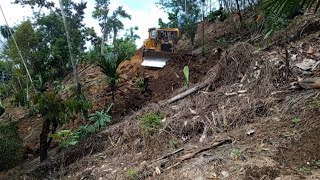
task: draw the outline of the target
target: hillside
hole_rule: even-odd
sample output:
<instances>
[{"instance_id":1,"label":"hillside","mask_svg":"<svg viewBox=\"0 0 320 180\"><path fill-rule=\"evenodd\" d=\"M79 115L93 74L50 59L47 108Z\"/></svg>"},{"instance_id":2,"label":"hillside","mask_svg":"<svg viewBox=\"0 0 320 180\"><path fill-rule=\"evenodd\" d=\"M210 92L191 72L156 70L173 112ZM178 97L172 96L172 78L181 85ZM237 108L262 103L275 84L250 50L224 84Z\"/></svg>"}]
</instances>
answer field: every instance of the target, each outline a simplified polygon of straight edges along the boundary
<instances>
[{"instance_id":1,"label":"hillside","mask_svg":"<svg viewBox=\"0 0 320 180\"><path fill-rule=\"evenodd\" d=\"M298 78L320 77L320 30L320 14L309 14L296 18L295 23L288 33L291 40L288 48L291 72L287 80L285 72L285 51L282 43L286 41L283 32L275 34L270 44L260 44L249 30L240 30L234 16L223 22L204 22L206 51L204 57L201 52L202 24L199 25L193 53L187 40L181 39L178 46L180 54L173 56L163 69L149 69L141 66L143 48L139 49L131 60L123 62L118 70L121 75L115 103L110 113L114 118L111 125L80 143L67 149L60 149L53 145L50 158L39 165L37 155L23 164L0 175L0 179L100 179L173 179L178 180L193 179L244 179L248 180L273 179L281 180L298 179L320 179L320 123L319 119L320 103L319 90L302 88L298 85ZM96 65L80 65L79 70L80 80L88 97L93 103L92 113L109 105L112 100L109 88L105 85L106 78ZM19 133L32 153L36 154L39 130L40 117L34 117L30 120L25 109L16 108L9 111L18 121ZM161 127L151 133L146 133L139 122L140 118L147 113L162 113ZM187 90L184 86L184 78L182 70L187 64L190 69L190 88L201 86L201 89L178 101L167 103L171 98ZM65 97L70 96L70 89L73 82L71 76L64 78L61 94ZM134 84L136 78L149 78L148 89L143 94ZM81 124L80 117L73 122L64 126L70 129L75 129Z\"/></svg>"}]
</instances>

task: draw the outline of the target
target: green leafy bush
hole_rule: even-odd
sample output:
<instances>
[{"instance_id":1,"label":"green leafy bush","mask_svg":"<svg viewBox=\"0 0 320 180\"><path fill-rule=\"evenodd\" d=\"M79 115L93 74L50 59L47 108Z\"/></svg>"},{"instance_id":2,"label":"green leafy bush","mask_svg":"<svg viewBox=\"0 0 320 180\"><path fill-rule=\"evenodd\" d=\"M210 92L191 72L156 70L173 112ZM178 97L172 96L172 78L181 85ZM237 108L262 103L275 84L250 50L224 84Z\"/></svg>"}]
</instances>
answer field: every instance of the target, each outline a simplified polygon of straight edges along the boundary
<instances>
[{"instance_id":1,"label":"green leafy bush","mask_svg":"<svg viewBox=\"0 0 320 180\"><path fill-rule=\"evenodd\" d=\"M60 125L61 125L71 116L71 112L69 110L68 112L69 108L68 102L61 99L58 95L53 92L44 92L46 93L41 93L35 96L34 98L34 102L36 110L42 115L44 121L47 121L56 123Z\"/></svg>"},{"instance_id":2,"label":"green leafy bush","mask_svg":"<svg viewBox=\"0 0 320 180\"><path fill-rule=\"evenodd\" d=\"M95 113L91 114L90 115L90 120L94 122L94 124L93 124L96 129L99 130L104 127L110 122L111 122L111 116L107 114L103 111L96 111Z\"/></svg>"},{"instance_id":3,"label":"green leafy bush","mask_svg":"<svg viewBox=\"0 0 320 180\"><path fill-rule=\"evenodd\" d=\"M0 126L0 171L6 169L13 167L18 164L21 163L22 159L22 153L23 149L22 140L19 138L16 127L13 123L1 123Z\"/></svg>"},{"instance_id":4,"label":"green leafy bush","mask_svg":"<svg viewBox=\"0 0 320 180\"><path fill-rule=\"evenodd\" d=\"M13 101L16 106L26 106L27 104L27 96L25 90L21 90L19 91L14 95L14 99Z\"/></svg>"},{"instance_id":5,"label":"green leafy bush","mask_svg":"<svg viewBox=\"0 0 320 180\"><path fill-rule=\"evenodd\" d=\"M95 126L87 124L88 125L80 126L76 133L80 138L83 138L88 136L94 133L96 130Z\"/></svg>"},{"instance_id":6,"label":"green leafy bush","mask_svg":"<svg viewBox=\"0 0 320 180\"><path fill-rule=\"evenodd\" d=\"M224 9L223 11L223 8L219 8L221 9L215 11L211 11L208 16L208 20L209 22L213 22L217 19L219 19L222 23L227 17L227 13Z\"/></svg>"},{"instance_id":7,"label":"green leafy bush","mask_svg":"<svg viewBox=\"0 0 320 180\"><path fill-rule=\"evenodd\" d=\"M144 115L139 118L139 123L140 127L144 132L150 134L148 133L153 133L153 132L161 127L161 120L166 116L162 113L149 113Z\"/></svg>"},{"instance_id":8,"label":"green leafy bush","mask_svg":"<svg viewBox=\"0 0 320 180\"><path fill-rule=\"evenodd\" d=\"M78 140L79 136L71 131L72 130L61 130L54 134L49 135L49 137L53 137L52 138L57 140L58 141L60 146L63 147L68 147L74 145L78 143Z\"/></svg>"},{"instance_id":9,"label":"green leafy bush","mask_svg":"<svg viewBox=\"0 0 320 180\"><path fill-rule=\"evenodd\" d=\"M103 111L96 111L96 112L89 115L90 119L90 120L92 123L93 124L88 124L84 126L80 126L76 133L80 138L83 138L88 136L99 130L104 127L109 123L111 122L112 117Z\"/></svg>"},{"instance_id":10,"label":"green leafy bush","mask_svg":"<svg viewBox=\"0 0 320 180\"><path fill-rule=\"evenodd\" d=\"M91 101L83 94L81 94L80 98L76 97L73 98L67 102L67 106L70 111L75 114L77 114L81 112L84 113L85 116L90 108L91 110L92 106L93 106Z\"/></svg>"}]
</instances>

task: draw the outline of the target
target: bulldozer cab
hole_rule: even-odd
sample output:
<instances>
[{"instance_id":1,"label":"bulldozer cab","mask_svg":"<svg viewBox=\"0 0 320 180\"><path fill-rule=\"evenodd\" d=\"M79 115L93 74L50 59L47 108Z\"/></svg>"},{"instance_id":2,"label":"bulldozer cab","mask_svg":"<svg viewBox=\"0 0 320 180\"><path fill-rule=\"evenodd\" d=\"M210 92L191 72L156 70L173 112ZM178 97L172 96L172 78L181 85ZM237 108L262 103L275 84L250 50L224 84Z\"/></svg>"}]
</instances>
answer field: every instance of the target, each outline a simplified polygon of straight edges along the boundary
<instances>
[{"instance_id":1,"label":"bulldozer cab","mask_svg":"<svg viewBox=\"0 0 320 180\"><path fill-rule=\"evenodd\" d=\"M162 68L170 58L172 54L170 54L175 52L175 46L178 40L179 36L179 29L177 28L161 28L159 29L155 28L151 28L148 30L149 36L144 42L144 48L145 48L144 52L142 65L145 66Z\"/></svg>"},{"instance_id":2,"label":"bulldozer cab","mask_svg":"<svg viewBox=\"0 0 320 180\"><path fill-rule=\"evenodd\" d=\"M149 31L149 38L152 39L156 40L157 34L156 28L150 28Z\"/></svg>"},{"instance_id":3,"label":"bulldozer cab","mask_svg":"<svg viewBox=\"0 0 320 180\"><path fill-rule=\"evenodd\" d=\"M178 34L178 30L176 29L158 29L156 39L157 45L161 45L158 47L159 51L170 52L174 52L175 50L175 45L177 42Z\"/></svg>"}]
</instances>

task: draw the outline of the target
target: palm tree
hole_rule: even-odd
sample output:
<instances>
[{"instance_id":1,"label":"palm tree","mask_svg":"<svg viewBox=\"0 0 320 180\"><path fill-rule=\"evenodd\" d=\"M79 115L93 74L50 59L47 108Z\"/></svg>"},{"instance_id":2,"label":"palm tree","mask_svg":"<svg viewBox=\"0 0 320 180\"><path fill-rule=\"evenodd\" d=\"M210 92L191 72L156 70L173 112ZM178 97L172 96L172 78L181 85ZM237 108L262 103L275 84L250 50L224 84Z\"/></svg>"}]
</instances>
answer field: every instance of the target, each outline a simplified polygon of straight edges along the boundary
<instances>
[{"instance_id":1,"label":"palm tree","mask_svg":"<svg viewBox=\"0 0 320 180\"><path fill-rule=\"evenodd\" d=\"M270 10L277 14L290 14L300 7L309 9L315 5L315 12L319 9L320 3L320 1L318 0L264 0L264 6L266 10Z\"/></svg>"},{"instance_id":2,"label":"palm tree","mask_svg":"<svg viewBox=\"0 0 320 180\"><path fill-rule=\"evenodd\" d=\"M124 25L119 18L127 18L131 20L131 17L128 13L127 15L126 11L122 9L124 8L121 6L119 6L113 13L111 17L108 18L107 26L108 26L112 29L113 33L113 43L115 43L117 35L118 31L124 29Z\"/></svg>"},{"instance_id":3,"label":"palm tree","mask_svg":"<svg viewBox=\"0 0 320 180\"><path fill-rule=\"evenodd\" d=\"M109 12L109 8L110 0L96 0L96 4L95 9L93 12L93 17L97 19L101 22L100 25L102 28L101 48L101 54L104 55L104 51L106 38L109 33L109 31L107 25L108 16Z\"/></svg>"},{"instance_id":4,"label":"palm tree","mask_svg":"<svg viewBox=\"0 0 320 180\"><path fill-rule=\"evenodd\" d=\"M104 53L105 47L105 43L108 39L108 37L112 31L113 33L113 42L115 42L118 32L118 31L123 29L124 27L123 23L121 22L119 18L127 18L131 19L130 15L126 13L122 6L119 6L112 14L112 16L108 16L109 14L109 8L110 0L96 0L96 4L95 9L93 12L93 17L99 20L100 21L100 25L102 29L101 48L101 55L103 56L106 54Z\"/></svg>"},{"instance_id":5,"label":"palm tree","mask_svg":"<svg viewBox=\"0 0 320 180\"><path fill-rule=\"evenodd\" d=\"M110 88L112 93L112 98L114 104L115 101L115 93L117 89L117 82L119 78L119 74L117 73L117 69L120 64L123 60L119 59L117 53L115 52L108 52L107 54L103 55L101 55L100 62L99 60L98 64L102 70L103 73L107 76L108 80L108 84Z\"/></svg>"},{"instance_id":6,"label":"palm tree","mask_svg":"<svg viewBox=\"0 0 320 180\"><path fill-rule=\"evenodd\" d=\"M135 31L139 30L138 29L138 26L134 26L136 27L130 27L127 31L125 35L126 38L129 39L134 40L134 41L141 38L140 37L140 36L136 34L135 35Z\"/></svg>"}]
</instances>

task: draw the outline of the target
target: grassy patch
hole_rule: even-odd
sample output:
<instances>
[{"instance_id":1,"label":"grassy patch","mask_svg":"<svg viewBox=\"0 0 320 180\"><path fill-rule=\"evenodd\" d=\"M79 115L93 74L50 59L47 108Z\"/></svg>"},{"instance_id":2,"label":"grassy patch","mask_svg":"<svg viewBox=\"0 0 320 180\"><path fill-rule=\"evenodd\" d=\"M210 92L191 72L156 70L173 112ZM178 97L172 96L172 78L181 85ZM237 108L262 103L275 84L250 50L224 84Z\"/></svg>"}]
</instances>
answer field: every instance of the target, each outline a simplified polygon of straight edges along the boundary
<instances>
[{"instance_id":1,"label":"grassy patch","mask_svg":"<svg viewBox=\"0 0 320 180\"><path fill-rule=\"evenodd\" d=\"M148 113L144 115L142 115L139 119L139 125L140 127L144 132L145 133L149 134L152 133L161 127L161 120L166 116L162 113Z\"/></svg>"},{"instance_id":2,"label":"grassy patch","mask_svg":"<svg viewBox=\"0 0 320 180\"><path fill-rule=\"evenodd\" d=\"M139 175L139 171L137 169L133 168L129 168L126 172L126 177L130 180L139 180L140 179Z\"/></svg>"}]
</instances>

